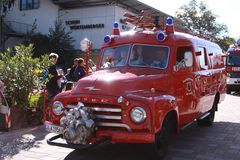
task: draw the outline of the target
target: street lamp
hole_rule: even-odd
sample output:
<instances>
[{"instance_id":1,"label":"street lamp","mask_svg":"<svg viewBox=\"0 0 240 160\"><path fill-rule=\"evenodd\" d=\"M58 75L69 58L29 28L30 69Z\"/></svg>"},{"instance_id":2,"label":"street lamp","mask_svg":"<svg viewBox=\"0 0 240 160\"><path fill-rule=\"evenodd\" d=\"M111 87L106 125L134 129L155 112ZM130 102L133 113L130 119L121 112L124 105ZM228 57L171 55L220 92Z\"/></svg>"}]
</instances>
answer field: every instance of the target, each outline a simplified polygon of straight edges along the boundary
<instances>
[{"instance_id":1,"label":"street lamp","mask_svg":"<svg viewBox=\"0 0 240 160\"><path fill-rule=\"evenodd\" d=\"M89 59L89 52L91 51L92 47L93 46L91 40L90 42L87 38L83 38L85 39L81 40L80 44L80 48L84 53L85 51L85 61L86 67L85 65L86 69L86 75L89 75L89 61L88 63Z\"/></svg>"}]
</instances>

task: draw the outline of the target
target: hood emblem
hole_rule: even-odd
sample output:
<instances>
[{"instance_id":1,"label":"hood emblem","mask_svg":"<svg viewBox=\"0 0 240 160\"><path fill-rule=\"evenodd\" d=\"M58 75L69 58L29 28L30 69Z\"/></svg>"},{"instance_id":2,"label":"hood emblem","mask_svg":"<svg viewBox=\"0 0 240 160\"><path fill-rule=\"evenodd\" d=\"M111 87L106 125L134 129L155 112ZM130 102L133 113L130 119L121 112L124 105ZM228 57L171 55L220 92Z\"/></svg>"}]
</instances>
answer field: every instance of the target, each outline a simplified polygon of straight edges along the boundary
<instances>
[{"instance_id":1,"label":"hood emblem","mask_svg":"<svg viewBox=\"0 0 240 160\"><path fill-rule=\"evenodd\" d=\"M90 91L97 91L101 89L95 88L94 86L91 86L83 88L86 89Z\"/></svg>"}]
</instances>

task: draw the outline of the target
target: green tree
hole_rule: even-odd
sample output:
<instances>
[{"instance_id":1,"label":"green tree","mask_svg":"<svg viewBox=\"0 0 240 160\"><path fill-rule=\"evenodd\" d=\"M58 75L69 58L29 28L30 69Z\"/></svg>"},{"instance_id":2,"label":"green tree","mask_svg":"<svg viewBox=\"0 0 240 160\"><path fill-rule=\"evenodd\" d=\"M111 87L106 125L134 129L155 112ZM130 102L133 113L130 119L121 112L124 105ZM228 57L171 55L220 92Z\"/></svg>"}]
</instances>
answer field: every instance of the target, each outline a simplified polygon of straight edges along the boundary
<instances>
[{"instance_id":1,"label":"green tree","mask_svg":"<svg viewBox=\"0 0 240 160\"><path fill-rule=\"evenodd\" d=\"M63 21L58 20L54 22L56 23L55 24L53 28L51 27L49 30L49 35L48 35L50 43L49 42L50 46L49 51L52 52L58 53L60 58L59 57L58 63L62 65L66 66L66 58L67 53L68 53L75 49L74 48L72 44L74 41L70 34L72 33L70 32L66 32L65 28L62 22Z\"/></svg>"},{"instance_id":2,"label":"green tree","mask_svg":"<svg viewBox=\"0 0 240 160\"><path fill-rule=\"evenodd\" d=\"M221 46L224 51L227 51L230 45L237 43L236 42L234 38L228 36L224 36L224 37L218 40L217 43Z\"/></svg>"},{"instance_id":3,"label":"green tree","mask_svg":"<svg viewBox=\"0 0 240 160\"><path fill-rule=\"evenodd\" d=\"M26 45L30 43L34 44L34 48L33 52L34 52L33 56L35 57L39 57L42 55L47 53L48 54L52 52L59 54L59 57L58 64L63 65L65 66L67 62L66 63L66 59L68 59L70 54L74 49L73 45L72 44L74 41L70 34L71 34L71 32L67 32L62 22L60 21L55 21L55 23L54 27L49 28L49 33L48 35L44 35L40 33L35 33L35 31L32 31L30 35L29 33L28 39L25 43Z\"/></svg>"},{"instance_id":4,"label":"green tree","mask_svg":"<svg viewBox=\"0 0 240 160\"><path fill-rule=\"evenodd\" d=\"M183 21L184 26L187 28L195 34L206 39L212 40L216 40L220 38L229 31L226 25L224 24L219 23L216 21L217 17L216 15L212 13L212 12L204 2L197 3L197 1L195 0L191 0L188 5L183 5L176 13L176 17Z\"/></svg>"}]
</instances>

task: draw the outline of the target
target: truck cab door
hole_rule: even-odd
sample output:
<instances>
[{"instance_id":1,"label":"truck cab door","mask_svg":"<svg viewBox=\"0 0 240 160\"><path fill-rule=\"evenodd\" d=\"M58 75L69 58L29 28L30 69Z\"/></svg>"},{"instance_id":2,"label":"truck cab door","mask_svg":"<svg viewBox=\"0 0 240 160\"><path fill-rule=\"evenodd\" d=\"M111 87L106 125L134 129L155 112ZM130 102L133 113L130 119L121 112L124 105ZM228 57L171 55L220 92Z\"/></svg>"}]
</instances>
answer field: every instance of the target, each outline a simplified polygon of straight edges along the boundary
<instances>
[{"instance_id":1,"label":"truck cab door","mask_svg":"<svg viewBox=\"0 0 240 160\"><path fill-rule=\"evenodd\" d=\"M174 81L174 86L175 90L174 90L177 101L177 103L179 111L179 117L180 125L183 125L192 121L198 116L198 111L196 107L197 106L196 89L194 69L194 65L193 50L191 46L183 47L182 46L177 48L176 59L176 64L174 67L174 71L173 75Z\"/></svg>"}]
</instances>

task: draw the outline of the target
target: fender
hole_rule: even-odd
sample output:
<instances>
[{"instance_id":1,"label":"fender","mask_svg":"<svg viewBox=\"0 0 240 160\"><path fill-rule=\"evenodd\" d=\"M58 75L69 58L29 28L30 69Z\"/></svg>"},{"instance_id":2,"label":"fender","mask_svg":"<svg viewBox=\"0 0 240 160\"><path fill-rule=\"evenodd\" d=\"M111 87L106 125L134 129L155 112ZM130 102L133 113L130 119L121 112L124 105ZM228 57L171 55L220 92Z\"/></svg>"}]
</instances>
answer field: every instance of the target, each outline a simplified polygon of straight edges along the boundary
<instances>
[{"instance_id":1,"label":"fender","mask_svg":"<svg viewBox=\"0 0 240 160\"><path fill-rule=\"evenodd\" d=\"M179 114L178 107L176 103L176 98L170 95L162 95L153 98L153 129L154 133L158 133L161 130L162 124L164 120L168 113L170 113L172 110L175 114L176 112L177 126L177 131L179 131L178 123L179 121Z\"/></svg>"}]
</instances>

